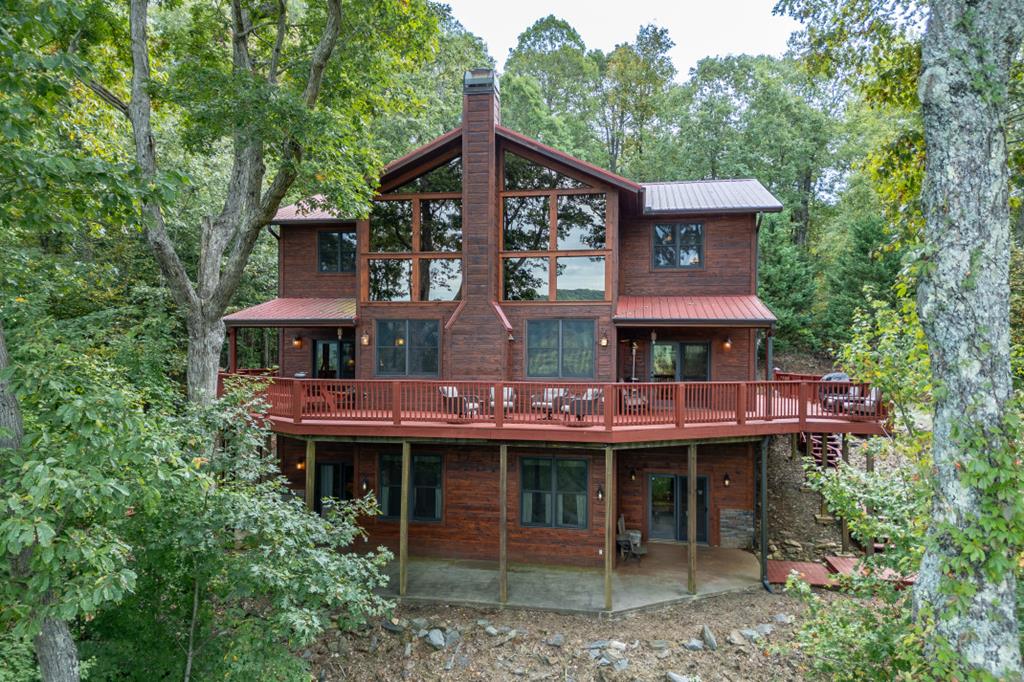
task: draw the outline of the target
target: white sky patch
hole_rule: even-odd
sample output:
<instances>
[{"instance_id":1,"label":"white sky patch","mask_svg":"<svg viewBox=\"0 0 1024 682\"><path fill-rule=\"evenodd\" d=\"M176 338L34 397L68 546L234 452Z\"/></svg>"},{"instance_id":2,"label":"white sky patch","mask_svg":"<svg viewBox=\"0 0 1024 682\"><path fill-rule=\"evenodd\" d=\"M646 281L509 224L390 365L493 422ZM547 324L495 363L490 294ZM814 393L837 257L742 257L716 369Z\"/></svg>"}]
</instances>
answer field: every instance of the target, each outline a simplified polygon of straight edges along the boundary
<instances>
[{"instance_id":1,"label":"white sky patch","mask_svg":"<svg viewBox=\"0 0 1024 682\"><path fill-rule=\"evenodd\" d=\"M485 0L445 0L452 8L454 16L470 31L483 39L501 71L509 51L516 44L518 35L539 18L552 14L565 20L578 31L589 49L599 48L607 52L620 43L632 41L641 25L652 23L667 28L676 45L669 54L678 71L677 80L685 80L690 69L703 57L743 54L766 54L778 56L785 52L790 34L801 27L793 18L772 15L773 0L634 0L630 2L619 0L518 0L510 3L496 3Z\"/></svg>"}]
</instances>

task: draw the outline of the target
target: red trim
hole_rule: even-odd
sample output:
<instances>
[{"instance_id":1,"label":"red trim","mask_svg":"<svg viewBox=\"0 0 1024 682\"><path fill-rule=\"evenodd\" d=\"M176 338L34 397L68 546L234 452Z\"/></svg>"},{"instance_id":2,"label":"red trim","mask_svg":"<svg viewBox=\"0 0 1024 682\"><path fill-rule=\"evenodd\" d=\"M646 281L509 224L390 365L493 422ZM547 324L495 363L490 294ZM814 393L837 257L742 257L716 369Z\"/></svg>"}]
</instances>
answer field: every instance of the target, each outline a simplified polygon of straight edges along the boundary
<instances>
[{"instance_id":1,"label":"red trim","mask_svg":"<svg viewBox=\"0 0 1024 682\"><path fill-rule=\"evenodd\" d=\"M504 312L499 303L492 301L491 304L494 308L499 320L507 332L511 333L513 331L513 327Z\"/></svg>"}]
</instances>

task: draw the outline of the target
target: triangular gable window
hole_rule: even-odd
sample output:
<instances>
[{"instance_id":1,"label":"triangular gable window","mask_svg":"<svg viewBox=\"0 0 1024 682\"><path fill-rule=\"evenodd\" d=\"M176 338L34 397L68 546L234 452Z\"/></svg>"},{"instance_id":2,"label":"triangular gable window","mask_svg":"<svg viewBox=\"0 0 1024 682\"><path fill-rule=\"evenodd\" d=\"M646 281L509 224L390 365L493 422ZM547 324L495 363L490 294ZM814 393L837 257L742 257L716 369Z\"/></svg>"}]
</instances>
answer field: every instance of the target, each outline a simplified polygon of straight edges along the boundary
<instances>
[{"instance_id":1,"label":"triangular gable window","mask_svg":"<svg viewBox=\"0 0 1024 682\"><path fill-rule=\"evenodd\" d=\"M461 158L457 157L442 165L389 192L389 194L447 193L460 193L462 189L462 173Z\"/></svg>"},{"instance_id":2,"label":"triangular gable window","mask_svg":"<svg viewBox=\"0 0 1024 682\"><path fill-rule=\"evenodd\" d=\"M509 191L565 189L586 188L587 184L510 152L506 152L504 161L505 179L505 189Z\"/></svg>"}]
</instances>

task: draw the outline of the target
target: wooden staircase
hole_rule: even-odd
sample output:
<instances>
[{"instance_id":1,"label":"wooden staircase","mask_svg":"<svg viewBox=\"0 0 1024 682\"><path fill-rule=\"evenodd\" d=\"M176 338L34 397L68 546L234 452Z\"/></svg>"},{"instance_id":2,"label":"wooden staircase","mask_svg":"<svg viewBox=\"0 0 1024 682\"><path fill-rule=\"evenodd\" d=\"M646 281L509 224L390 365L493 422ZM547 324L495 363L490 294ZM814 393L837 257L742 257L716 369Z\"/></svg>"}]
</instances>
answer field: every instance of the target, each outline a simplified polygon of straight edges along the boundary
<instances>
[{"instance_id":1,"label":"wooden staircase","mask_svg":"<svg viewBox=\"0 0 1024 682\"><path fill-rule=\"evenodd\" d=\"M842 435L838 433L825 434L819 433L808 433L804 432L800 434L801 442L807 445L809 440L809 454L819 468L836 468L842 457Z\"/></svg>"}]
</instances>

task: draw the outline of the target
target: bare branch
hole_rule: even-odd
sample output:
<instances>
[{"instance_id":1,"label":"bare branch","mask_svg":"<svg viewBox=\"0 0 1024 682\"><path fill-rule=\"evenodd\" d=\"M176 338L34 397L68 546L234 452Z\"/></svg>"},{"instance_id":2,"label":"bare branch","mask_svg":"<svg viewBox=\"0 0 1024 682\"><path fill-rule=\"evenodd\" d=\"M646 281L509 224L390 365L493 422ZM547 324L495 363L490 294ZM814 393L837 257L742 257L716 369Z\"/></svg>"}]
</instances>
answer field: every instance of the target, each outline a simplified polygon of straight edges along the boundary
<instances>
[{"instance_id":1,"label":"bare branch","mask_svg":"<svg viewBox=\"0 0 1024 682\"><path fill-rule=\"evenodd\" d=\"M157 174L155 144L152 132L151 117L151 100L147 87L151 75L148 52L147 18L148 10L148 0L131 0L129 17L132 61L131 98L128 108L128 115L132 125L136 151L136 161L147 179L155 180ZM167 233L162 212L158 204L148 199L143 205L144 227L145 235L156 258L162 274L168 283L172 296L179 305L193 311L200 307L194 289Z\"/></svg>"},{"instance_id":2,"label":"bare branch","mask_svg":"<svg viewBox=\"0 0 1024 682\"><path fill-rule=\"evenodd\" d=\"M85 85L97 95L100 99L108 104L122 114L130 121L131 119L129 112L128 104L107 88L100 83L94 80L85 81Z\"/></svg>"},{"instance_id":3,"label":"bare branch","mask_svg":"<svg viewBox=\"0 0 1024 682\"><path fill-rule=\"evenodd\" d=\"M276 84L280 58L287 29L287 9L285 0L278 0L278 19L276 37L268 70L268 82L272 84Z\"/></svg>"}]
</instances>

